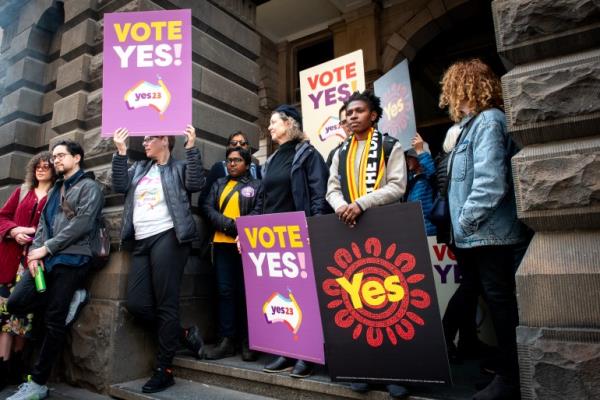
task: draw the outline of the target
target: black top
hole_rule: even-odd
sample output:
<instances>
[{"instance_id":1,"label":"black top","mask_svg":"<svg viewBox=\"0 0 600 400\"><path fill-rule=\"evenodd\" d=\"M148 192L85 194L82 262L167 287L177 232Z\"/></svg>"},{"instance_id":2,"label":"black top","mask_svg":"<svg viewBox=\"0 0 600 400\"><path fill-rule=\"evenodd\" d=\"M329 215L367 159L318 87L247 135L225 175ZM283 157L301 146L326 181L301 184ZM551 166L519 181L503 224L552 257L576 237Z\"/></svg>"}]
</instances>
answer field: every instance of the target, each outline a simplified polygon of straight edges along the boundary
<instances>
[{"instance_id":1,"label":"black top","mask_svg":"<svg viewBox=\"0 0 600 400\"><path fill-rule=\"evenodd\" d=\"M292 162L296 152L295 147L299 141L288 141L280 146L276 154L271 159L267 175L263 177L263 189L265 194L264 203L264 214L272 213L296 211L292 194L291 179L291 172Z\"/></svg>"}]
</instances>

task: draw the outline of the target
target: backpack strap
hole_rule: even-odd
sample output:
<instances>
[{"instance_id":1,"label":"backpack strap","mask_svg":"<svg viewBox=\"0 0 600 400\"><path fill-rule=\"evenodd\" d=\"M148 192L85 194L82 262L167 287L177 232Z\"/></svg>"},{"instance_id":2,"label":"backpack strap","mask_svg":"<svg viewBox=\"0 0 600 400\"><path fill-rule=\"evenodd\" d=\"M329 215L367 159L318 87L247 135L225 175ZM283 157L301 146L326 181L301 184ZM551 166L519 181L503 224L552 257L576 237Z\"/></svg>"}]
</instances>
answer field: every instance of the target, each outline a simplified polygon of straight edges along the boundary
<instances>
[{"instance_id":1,"label":"backpack strap","mask_svg":"<svg viewBox=\"0 0 600 400\"><path fill-rule=\"evenodd\" d=\"M18 203L20 204L26 196L29 191L28 185L24 183L23 183L20 188L19 201Z\"/></svg>"},{"instance_id":2,"label":"backpack strap","mask_svg":"<svg viewBox=\"0 0 600 400\"><path fill-rule=\"evenodd\" d=\"M398 140L386 133L385 133L383 137L383 148L385 165L387 166L387 163L391 154L393 148L395 144Z\"/></svg>"}]
</instances>

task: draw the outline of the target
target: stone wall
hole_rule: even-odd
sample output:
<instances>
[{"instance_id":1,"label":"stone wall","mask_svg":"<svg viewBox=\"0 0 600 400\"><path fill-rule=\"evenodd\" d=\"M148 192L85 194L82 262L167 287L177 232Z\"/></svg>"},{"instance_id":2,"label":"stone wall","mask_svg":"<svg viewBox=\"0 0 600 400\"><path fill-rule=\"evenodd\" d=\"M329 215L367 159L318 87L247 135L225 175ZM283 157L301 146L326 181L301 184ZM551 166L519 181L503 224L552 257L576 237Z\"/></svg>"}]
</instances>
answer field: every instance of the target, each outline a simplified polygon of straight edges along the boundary
<instances>
[{"instance_id":1,"label":"stone wall","mask_svg":"<svg viewBox=\"0 0 600 400\"><path fill-rule=\"evenodd\" d=\"M114 247L109 264L90 279L91 300L72 330L61 368L63 379L102 392L112 383L125 381L147 375L154 361L155 345L153 337L138 326L123 307L130 260L128 252L119 251L118 241L123 197L112 193L110 162L114 148L111 140L100 137L102 96L102 51L103 17L106 12L139 11L191 7L193 23L193 124L197 129L199 146L206 169L222 158L227 136L240 128L247 133L254 148L258 148L259 88L259 67L257 60L261 51L261 39L253 29L254 9L244 0L212 1L167 0L67 0L63 2L48 0L32 1L11 0L0 4L0 25L5 30L0 56L0 71L7 71L1 82L2 100L0 107L0 202L4 200L23 178L23 167L31 155L60 139L69 138L83 142L87 168L95 172L106 196L105 216L111 229ZM181 297L181 312L183 325L197 323L208 339L215 336L213 273L208 263L199 261L202 255L197 245L185 269ZM133 139L129 156L139 158L141 154L141 141ZM182 137L176 145L175 156L183 156Z\"/></svg>"},{"instance_id":2,"label":"stone wall","mask_svg":"<svg viewBox=\"0 0 600 400\"><path fill-rule=\"evenodd\" d=\"M600 291L600 164L600 94L600 6L593 0L538 1L514 0L494 0L493 5L498 51L514 68L502 77L508 128L513 137L523 148L512 160L519 217L537 232L517 273L517 289L520 317L520 325L517 331L521 372L522 398L527 399L595 399L600 397Z\"/></svg>"}]
</instances>

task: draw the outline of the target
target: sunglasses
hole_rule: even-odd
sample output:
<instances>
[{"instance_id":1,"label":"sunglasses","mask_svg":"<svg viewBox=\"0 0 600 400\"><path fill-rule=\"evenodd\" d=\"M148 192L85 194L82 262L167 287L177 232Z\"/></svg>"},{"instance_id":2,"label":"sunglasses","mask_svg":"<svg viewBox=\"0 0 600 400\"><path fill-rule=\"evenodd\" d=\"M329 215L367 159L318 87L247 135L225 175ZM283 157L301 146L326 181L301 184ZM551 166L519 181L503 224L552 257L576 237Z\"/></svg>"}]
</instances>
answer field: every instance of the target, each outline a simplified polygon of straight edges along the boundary
<instances>
[{"instance_id":1,"label":"sunglasses","mask_svg":"<svg viewBox=\"0 0 600 400\"><path fill-rule=\"evenodd\" d=\"M243 140L231 140L229 143L230 146L244 146L248 144L249 143Z\"/></svg>"},{"instance_id":2,"label":"sunglasses","mask_svg":"<svg viewBox=\"0 0 600 400\"><path fill-rule=\"evenodd\" d=\"M50 165L45 164L43 165L37 165L35 168L36 171L49 171L51 169Z\"/></svg>"}]
</instances>

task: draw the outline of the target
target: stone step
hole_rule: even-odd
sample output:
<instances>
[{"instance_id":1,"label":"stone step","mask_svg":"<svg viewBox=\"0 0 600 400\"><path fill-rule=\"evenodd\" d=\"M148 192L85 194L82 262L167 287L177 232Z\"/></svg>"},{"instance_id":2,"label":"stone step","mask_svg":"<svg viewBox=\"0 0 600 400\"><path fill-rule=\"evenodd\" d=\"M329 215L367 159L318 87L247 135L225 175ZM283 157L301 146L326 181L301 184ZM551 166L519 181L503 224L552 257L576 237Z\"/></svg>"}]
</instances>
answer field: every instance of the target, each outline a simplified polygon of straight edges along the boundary
<instances>
[{"instance_id":1,"label":"stone step","mask_svg":"<svg viewBox=\"0 0 600 400\"><path fill-rule=\"evenodd\" d=\"M241 392L225 388L196 382L184 379L176 378L176 384L172 387L162 392L151 394L146 394L141 392L142 385L146 382L147 378L145 378L110 386L109 394L113 397L124 400L226 400L275 400L273 398Z\"/></svg>"},{"instance_id":2,"label":"stone step","mask_svg":"<svg viewBox=\"0 0 600 400\"><path fill-rule=\"evenodd\" d=\"M264 355L256 362L244 362L237 356L215 361L199 360L189 357L176 357L174 361L175 375L180 378L188 379L208 385L231 389L236 391L285 400L324 400L343 399L386 400L391 399L386 391L378 390L373 390L365 394L356 393L350 389L349 384L331 382L324 367L318 365L315 370L315 374L305 379L296 379L291 377L286 373L271 374L263 372L262 368L271 357ZM412 394L410 399L417 400L457 400L470 399L474 393L473 384L480 379L478 363L470 362L453 368L453 374L455 383L452 387L435 385L410 387Z\"/></svg>"}]
</instances>

